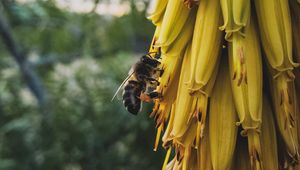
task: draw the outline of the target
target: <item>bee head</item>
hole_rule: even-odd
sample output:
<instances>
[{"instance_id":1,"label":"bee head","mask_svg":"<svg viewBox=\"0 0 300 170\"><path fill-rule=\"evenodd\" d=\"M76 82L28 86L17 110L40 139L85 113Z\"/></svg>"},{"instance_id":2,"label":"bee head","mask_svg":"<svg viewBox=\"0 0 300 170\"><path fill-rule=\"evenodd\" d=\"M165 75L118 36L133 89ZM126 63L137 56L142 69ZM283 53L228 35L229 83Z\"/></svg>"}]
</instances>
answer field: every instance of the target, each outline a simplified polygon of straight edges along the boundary
<instances>
[{"instance_id":1,"label":"bee head","mask_svg":"<svg viewBox=\"0 0 300 170\"><path fill-rule=\"evenodd\" d=\"M151 56L145 55L141 57L141 62L142 62L153 67L156 67L161 63L155 59L150 57Z\"/></svg>"}]
</instances>

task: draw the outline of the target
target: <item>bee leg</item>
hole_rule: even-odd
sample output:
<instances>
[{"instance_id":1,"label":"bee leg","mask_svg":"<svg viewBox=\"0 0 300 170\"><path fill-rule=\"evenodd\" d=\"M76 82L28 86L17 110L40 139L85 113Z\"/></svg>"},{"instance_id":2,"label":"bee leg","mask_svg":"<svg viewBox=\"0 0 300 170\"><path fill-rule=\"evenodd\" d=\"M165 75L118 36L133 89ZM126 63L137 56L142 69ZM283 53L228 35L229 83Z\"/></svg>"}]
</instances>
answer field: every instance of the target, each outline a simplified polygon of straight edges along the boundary
<instances>
[{"instance_id":1,"label":"bee leg","mask_svg":"<svg viewBox=\"0 0 300 170\"><path fill-rule=\"evenodd\" d=\"M159 81L154 78L151 77L147 77L143 75L140 75L139 78L140 79L149 83L152 85L158 86L160 83Z\"/></svg>"},{"instance_id":2,"label":"bee leg","mask_svg":"<svg viewBox=\"0 0 300 170\"><path fill-rule=\"evenodd\" d=\"M153 92L147 93L141 93L141 95L139 97L140 100L144 102L150 102L154 99L161 99L162 97L161 93L154 91Z\"/></svg>"},{"instance_id":3,"label":"bee leg","mask_svg":"<svg viewBox=\"0 0 300 170\"><path fill-rule=\"evenodd\" d=\"M157 81L149 81L151 87L155 88L161 84Z\"/></svg>"},{"instance_id":4,"label":"bee leg","mask_svg":"<svg viewBox=\"0 0 300 170\"><path fill-rule=\"evenodd\" d=\"M150 96L148 95L150 94L145 93L141 93L139 97L140 100L144 102L151 102L152 100Z\"/></svg>"},{"instance_id":5,"label":"bee leg","mask_svg":"<svg viewBox=\"0 0 300 170\"><path fill-rule=\"evenodd\" d=\"M151 83L155 83L153 82L157 83L158 86L160 84L159 81L151 77L146 77L146 80L150 82Z\"/></svg>"},{"instance_id":6,"label":"bee leg","mask_svg":"<svg viewBox=\"0 0 300 170\"><path fill-rule=\"evenodd\" d=\"M159 59L161 59L161 54L160 53L156 53L155 57L154 58L158 60Z\"/></svg>"},{"instance_id":7,"label":"bee leg","mask_svg":"<svg viewBox=\"0 0 300 170\"><path fill-rule=\"evenodd\" d=\"M163 75L164 71L163 69L155 69L155 72L159 72L159 77L161 77Z\"/></svg>"},{"instance_id":8,"label":"bee leg","mask_svg":"<svg viewBox=\"0 0 300 170\"><path fill-rule=\"evenodd\" d=\"M141 79L150 83L150 84L158 86L160 83L159 81L154 78L150 77L147 77L143 75L139 77Z\"/></svg>"},{"instance_id":9,"label":"bee leg","mask_svg":"<svg viewBox=\"0 0 300 170\"><path fill-rule=\"evenodd\" d=\"M148 94L151 99L162 98L162 97L161 93L154 91L152 92L151 92Z\"/></svg>"}]
</instances>

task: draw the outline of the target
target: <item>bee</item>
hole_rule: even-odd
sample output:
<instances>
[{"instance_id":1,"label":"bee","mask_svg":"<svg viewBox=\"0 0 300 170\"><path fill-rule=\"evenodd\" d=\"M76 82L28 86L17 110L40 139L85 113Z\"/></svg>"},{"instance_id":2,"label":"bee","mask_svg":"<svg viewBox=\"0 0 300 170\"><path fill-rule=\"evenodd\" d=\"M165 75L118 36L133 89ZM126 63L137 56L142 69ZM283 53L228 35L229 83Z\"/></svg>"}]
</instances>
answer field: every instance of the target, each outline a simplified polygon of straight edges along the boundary
<instances>
[{"instance_id":1,"label":"bee","mask_svg":"<svg viewBox=\"0 0 300 170\"><path fill-rule=\"evenodd\" d=\"M161 98L161 94L154 90L159 84L158 77L162 75L163 70L157 67L161 64L159 60L160 58L160 54L156 52L151 52L142 56L139 61L136 62L132 67L127 78L124 80L116 92L112 99L113 100L121 88L124 86L122 96L124 105L127 111L135 115L141 111L142 106L142 102L150 102L154 99ZM155 53L155 56L152 56L153 53Z\"/></svg>"}]
</instances>

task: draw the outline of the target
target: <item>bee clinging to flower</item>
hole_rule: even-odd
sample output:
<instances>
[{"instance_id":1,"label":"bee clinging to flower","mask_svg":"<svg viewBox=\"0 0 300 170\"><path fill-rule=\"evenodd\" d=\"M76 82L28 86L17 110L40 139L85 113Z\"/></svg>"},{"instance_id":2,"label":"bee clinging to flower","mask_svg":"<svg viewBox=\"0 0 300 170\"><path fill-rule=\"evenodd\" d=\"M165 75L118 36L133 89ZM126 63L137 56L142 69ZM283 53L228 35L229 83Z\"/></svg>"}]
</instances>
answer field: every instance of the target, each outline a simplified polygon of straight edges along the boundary
<instances>
[{"instance_id":1,"label":"bee clinging to flower","mask_svg":"<svg viewBox=\"0 0 300 170\"><path fill-rule=\"evenodd\" d=\"M162 98L161 94L154 90L159 84L158 77L162 75L163 70L159 68L160 62L160 53L156 52L152 52L142 56L139 61L136 62L132 67L127 78L122 83L113 97L112 101L123 86L123 92L122 96L124 105L127 111L135 115L141 110L142 102L150 102L154 99Z\"/></svg>"}]
</instances>

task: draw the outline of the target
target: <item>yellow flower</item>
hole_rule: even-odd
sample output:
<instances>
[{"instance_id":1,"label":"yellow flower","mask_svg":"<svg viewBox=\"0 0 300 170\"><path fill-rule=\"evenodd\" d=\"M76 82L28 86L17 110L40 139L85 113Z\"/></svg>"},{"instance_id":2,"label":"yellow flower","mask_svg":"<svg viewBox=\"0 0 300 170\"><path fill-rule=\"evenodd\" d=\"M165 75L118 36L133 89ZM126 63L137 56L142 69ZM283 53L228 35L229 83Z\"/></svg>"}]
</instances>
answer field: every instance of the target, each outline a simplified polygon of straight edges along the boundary
<instances>
[{"instance_id":1,"label":"yellow flower","mask_svg":"<svg viewBox=\"0 0 300 170\"><path fill-rule=\"evenodd\" d=\"M300 98L300 72L298 68L300 60L300 4L295 0L198 0L155 0L153 12L148 17L157 28L149 52L161 52L161 63L159 68L165 71L158 79L160 83L156 90L162 94L162 98L156 99L151 115L155 120L157 127L157 135L154 148L155 151L159 144L159 139L162 138L162 145L167 151L162 169L174 170L221 169L273 169L284 168L297 169L299 160L300 118L299 108Z\"/></svg>"}]
</instances>

